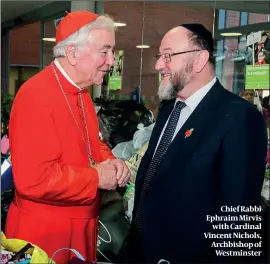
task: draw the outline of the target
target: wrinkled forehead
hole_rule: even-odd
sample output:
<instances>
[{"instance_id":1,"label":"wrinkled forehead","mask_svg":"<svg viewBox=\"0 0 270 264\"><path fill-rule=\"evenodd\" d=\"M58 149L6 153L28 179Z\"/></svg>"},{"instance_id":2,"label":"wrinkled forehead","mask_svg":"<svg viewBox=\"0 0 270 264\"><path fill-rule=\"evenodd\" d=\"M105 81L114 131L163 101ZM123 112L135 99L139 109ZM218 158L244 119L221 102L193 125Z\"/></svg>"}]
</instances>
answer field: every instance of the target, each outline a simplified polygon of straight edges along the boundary
<instances>
[{"instance_id":1,"label":"wrinkled forehead","mask_svg":"<svg viewBox=\"0 0 270 264\"><path fill-rule=\"evenodd\" d=\"M106 49L114 48L115 44L115 32L104 29L96 29L90 31L89 45L97 49L108 48Z\"/></svg>"},{"instance_id":2,"label":"wrinkled forehead","mask_svg":"<svg viewBox=\"0 0 270 264\"><path fill-rule=\"evenodd\" d=\"M170 50L173 52L179 52L184 51L189 49L191 45L189 41L188 35L189 31L182 27L177 27L167 32L169 33L166 33L161 42L160 48L160 52L165 52Z\"/></svg>"}]
</instances>

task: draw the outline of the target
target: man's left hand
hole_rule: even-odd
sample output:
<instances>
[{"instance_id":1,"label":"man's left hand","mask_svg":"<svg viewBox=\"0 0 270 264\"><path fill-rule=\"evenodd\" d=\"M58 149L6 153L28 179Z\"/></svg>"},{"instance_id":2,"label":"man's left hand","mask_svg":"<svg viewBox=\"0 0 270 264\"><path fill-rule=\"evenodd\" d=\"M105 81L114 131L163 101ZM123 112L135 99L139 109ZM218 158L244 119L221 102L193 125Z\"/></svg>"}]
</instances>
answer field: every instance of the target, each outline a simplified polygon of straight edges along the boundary
<instances>
[{"instance_id":1,"label":"man's left hand","mask_svg":"<svg viewBox=\"0 0 270 264\"><path fill-rule=\"evenodd\" d=\"M116 177L118 182L118 186L120 187L124 187L130 179L131 178L131 174L129 169L124 161L119 159L112 159L114 160L110 160L110 164L115 166L117 171Z\"/></svg>"}]
</instances>

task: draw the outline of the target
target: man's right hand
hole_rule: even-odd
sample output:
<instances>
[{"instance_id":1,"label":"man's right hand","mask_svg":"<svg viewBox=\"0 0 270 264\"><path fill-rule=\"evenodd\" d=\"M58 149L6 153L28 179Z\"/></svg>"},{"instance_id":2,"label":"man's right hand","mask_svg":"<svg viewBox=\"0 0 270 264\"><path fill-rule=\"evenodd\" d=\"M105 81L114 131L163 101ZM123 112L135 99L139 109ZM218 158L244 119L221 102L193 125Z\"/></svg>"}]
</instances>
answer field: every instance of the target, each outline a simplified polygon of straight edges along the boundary
<instances>
[{"instance_id":1,"label":"man's right hand","mask_svg":"<svg viewBox=\"0 0 270 264\"><path fill-rule=\"evenodd\" d=\"M99 181L98 188L101 189L110 190L114 190L117 188L118 184L118 182L116 176L117 173L116 168L114 165L110 165L109 162L111 161L107 160L96 165L95 168L96 169L98 173Z\"/></svg>"}]
</instances>

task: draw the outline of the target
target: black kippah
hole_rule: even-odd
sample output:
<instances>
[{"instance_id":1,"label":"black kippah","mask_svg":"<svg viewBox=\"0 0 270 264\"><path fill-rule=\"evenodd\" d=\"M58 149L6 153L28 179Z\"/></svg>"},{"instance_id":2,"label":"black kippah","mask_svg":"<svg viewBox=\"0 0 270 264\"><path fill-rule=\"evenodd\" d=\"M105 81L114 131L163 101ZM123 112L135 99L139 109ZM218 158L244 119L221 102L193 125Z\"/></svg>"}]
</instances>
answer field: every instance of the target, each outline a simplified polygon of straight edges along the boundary
<instances>
[{"instance_id":1,"label":"black kippah","mask_svg":"<svg viewBox=\"0 0 270 264\"><path fill-rule=\"evenodd\" d=\"M202 24L182 24L180 26L185 28L196 35L197 36L204 40L208 46L210 52L213 52L214 47L213 41L214 43L213 38L211 32L205 28Z\"/></svg>"}]
</instances>

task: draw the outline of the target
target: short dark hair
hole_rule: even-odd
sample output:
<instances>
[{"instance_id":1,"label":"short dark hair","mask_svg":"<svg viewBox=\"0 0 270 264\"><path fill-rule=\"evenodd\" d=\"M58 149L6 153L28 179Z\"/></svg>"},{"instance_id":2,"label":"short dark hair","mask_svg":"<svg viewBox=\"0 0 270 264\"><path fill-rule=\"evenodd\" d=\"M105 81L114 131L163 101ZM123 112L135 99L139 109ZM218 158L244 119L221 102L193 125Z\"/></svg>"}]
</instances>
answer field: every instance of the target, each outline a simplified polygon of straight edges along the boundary
<instances>
[{"instance_id":1,"label":"short dark hair","mask_svg":"<svg viewBox=\"0 0 270 264\"><path fill-rule=\"evenodd\" d=\"M207 43L204 39L191 32L189 32L188 35L188 39L191 44L209 52L209 62L213 67L214 69L215 63L215 58L213 52Z\"/></svg>"}]
</instances>

